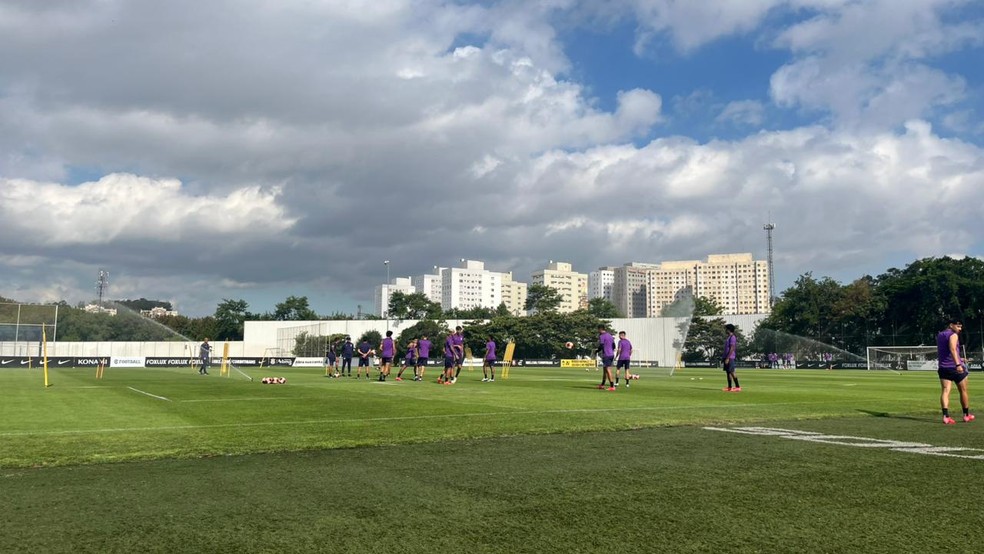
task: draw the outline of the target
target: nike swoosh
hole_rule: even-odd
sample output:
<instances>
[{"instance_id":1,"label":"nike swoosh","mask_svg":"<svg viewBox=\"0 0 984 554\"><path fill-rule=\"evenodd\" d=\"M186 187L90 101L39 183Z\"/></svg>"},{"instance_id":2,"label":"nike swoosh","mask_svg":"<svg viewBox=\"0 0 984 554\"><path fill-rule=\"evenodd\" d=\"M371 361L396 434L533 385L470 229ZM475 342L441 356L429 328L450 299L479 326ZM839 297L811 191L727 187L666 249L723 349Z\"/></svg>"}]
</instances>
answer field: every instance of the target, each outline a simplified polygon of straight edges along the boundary
<instances>
[{"instance_id":1,"label":"nike swoosh","mask_svg":"<svg viewBox=\"0 0 984 554\"><path fill-rule=\"evenodd\" d=\"M13 359L9 360L4 360L0 361L0 365L5 365L10 363L14 361Z\"/></svg>"},{"instance_id":2,"label":"nike swoosh","mask_svg":"<svg viewBox=\"0 0 984 554\"><path fill-rule=\"evenodd\" d=\"M20 363L22 365L26 365L31 362L30 361L30 360L21 360Z\"/></svg>"},{"instance_id":3,"label":"nike swoosh","mask_svg":"<svg viewBox=\"0 0 984 554\"><path fill-rule=\"evenodd\" d=\"M58 365L63 365L70 362L72 360L60 360L56 363L58 363Z\"/></svg>"}]
</instances>

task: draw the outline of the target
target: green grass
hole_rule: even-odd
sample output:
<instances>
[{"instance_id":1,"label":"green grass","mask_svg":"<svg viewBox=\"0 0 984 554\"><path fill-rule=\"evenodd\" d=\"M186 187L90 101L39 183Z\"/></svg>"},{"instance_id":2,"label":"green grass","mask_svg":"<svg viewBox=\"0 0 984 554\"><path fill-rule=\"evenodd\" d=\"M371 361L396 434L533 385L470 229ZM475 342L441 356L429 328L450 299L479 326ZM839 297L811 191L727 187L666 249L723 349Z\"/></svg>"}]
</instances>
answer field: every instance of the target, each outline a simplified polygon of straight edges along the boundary
<instances>
[{"instance_id":1,"label":"green grass","mask_svg":"<svg viewBox=\"0 0 984 554\"><path fill-rule=\"evenodd\" d=\"M947 427L938 423L938 383L933 373L786 371L743 371L743 393L724 394L721 371L687 369L670 378L646 371L630 390L597 391L598 373L574 369L513 369L510 379L483 385L479 371L464 373L456 386L326 379L315 370L250 370L254 376L285 375L288 385L270 386L176 370L109 369L99 382L88 369L55 371L46 390L37 371L0 371L0 479L5 503L0 551L87 552L435 552L882 552L973 551L984 537L979 499L984 495L984 461L709 431L702 426L758 425L967 448L984 448L984 421Z\"/></svg>"}]
</instances>

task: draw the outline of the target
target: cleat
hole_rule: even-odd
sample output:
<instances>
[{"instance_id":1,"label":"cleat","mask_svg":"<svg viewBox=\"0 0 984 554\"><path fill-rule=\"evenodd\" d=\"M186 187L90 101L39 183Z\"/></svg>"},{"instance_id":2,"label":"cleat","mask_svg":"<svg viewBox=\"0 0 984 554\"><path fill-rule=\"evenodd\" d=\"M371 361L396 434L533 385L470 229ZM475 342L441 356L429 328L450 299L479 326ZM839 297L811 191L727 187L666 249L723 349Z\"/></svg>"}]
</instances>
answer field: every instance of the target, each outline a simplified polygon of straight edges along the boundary
<instances>
[{"instance_id":1,"label":"cleat","mask_svg":"<svg viewBox=\"0 0 984 554\"><path fill-rule=\"evenodd\" d=\"M732 392L733 388L731 387L725 387L727 388L723 388L722 391L727 392Z\"/></svg>"},{"instance_id":2,"label":"cleat","mask_svg":"<svg viewBox=\"0 0 984 554\"><path fill-rule=\"evenodd\" d=\"M972 414L968 414L963 416L963 421L968 423L975 420L975 416Z\"/></svg>"},{"instance_id":3,"label":"cleat","mask_svg":"<svg viewBox=\"0 0 984 554\"><path fill-rule=\"evenodd\" d=\"M943 418L943 423L947 425L955 424L955 420L948 416L947 416Z\"/></svg>"},{"instance_id":4,"label":"cleat","mask_svg":"<svg viewBox=\"0 0 984 554\"><path fill-rule=\"evenodd\" d=\"M630 387L630 383L628 382L626 382L625 385L626 388Z\"/></svg>"},{"instance_id":5,"label":"cleat","mask_svg":"<svg viewBox=\"0 0 984 554\"><path fill-rule=\"evenodd\" d=\"M603 390L607 388L603 383L602 385L598 385L598 387L596 387L600 390Z\"/></svg>"},{"instance_id":6,"label":"cleat","mask_svg":"<svg viewBox=\"0 0 984 554\"><path fill-rule=\"evenodd\" d=\"M452 377L451 384L455 384L456 382L456 378L457 377L453 378Z\"/></svg>"},{"instance_id":7,"label":"cleat","mask_svg":"<svg viewBox=\"0 0 984 554\"><path fill-rule=\"evenodd\" d=\"M399 376L394 379L397 381L403 381L403 379Z\"/></svg>"},{"instance_id":8,"label":"cleat","mask_svg":"<svg viewBox=\"0 0 984 554\"><path fill-rule=\"evenodd\" d=\"M742 390L741 387L733 387L731 390L731 392L739 392Z\"/></svg>"},{"instance_id":9,"label":"cleat","mask_svg":"<svg viewBox=\"0 0 984 554\"><path fill-rule=\"evenodd\" d=\"M609 391L616 391L616 388L613 386L606 389Z\"/></svg>"},{"instance_id":10,"label":"cleat","mask_svg":"<svg viewBox=\"0 0 984 554\"><path fill-rule=\"evenodd\" d=\"M493 378L489 379L489 382L495 382L495 380L496 379Z\"/></svg>"},{"instance_id":11,"label":"cleat","mask_svg":"<svg viewBox=\"0 0 984 554\"><path fill-rule=\"evenodd\" d=\"M489 380L488 378L484 378L483 377L482 382L488 382Z\"/></svg>"}]
</instances>

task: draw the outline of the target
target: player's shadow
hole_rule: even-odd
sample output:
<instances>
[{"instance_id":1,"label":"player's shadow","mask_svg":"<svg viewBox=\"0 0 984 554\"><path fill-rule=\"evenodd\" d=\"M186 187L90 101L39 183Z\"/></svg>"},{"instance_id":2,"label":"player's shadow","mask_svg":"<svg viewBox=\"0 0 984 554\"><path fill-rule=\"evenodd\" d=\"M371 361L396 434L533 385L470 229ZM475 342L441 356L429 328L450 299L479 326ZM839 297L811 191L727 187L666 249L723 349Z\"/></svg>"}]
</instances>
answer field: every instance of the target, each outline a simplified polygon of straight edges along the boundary
<instances>
[{"instance_id":1,"label":"player's shadow","mask_svg":"<svg viewBox=\"0 0 984 554\"><path fill-rule=\"evenodd\" d=\"M915 421L925 421L925 418L903 415L892 414L887 412L880 412L862 409L856 410L867 415L874 417L886 418L895 419Z\"/></svg>"}]
</instances>

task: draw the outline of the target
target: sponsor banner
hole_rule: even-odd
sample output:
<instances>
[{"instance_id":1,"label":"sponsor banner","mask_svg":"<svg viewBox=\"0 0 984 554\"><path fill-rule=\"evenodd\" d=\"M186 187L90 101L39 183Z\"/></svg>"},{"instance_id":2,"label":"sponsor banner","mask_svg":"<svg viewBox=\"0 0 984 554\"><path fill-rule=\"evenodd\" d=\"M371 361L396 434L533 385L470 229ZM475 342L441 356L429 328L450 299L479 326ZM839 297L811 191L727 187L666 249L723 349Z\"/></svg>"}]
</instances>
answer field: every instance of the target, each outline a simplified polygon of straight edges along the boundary
<instances>
[{"instance_id":1,"label":"sponsor banner","mask_svg":"<svg viewBox=\"0 0 984 554\"><path fill-rule=\"evenodd\" d=\"M0 358L0 369L7 368L26 368L30 367L35 368L43 365L43 357L25 356L7 356ZM49 357L49 364L51 364L51 360Z\"/></svg>"},{"instance_id":2,"label":"sponsor banner","mask_svg":"<svg viewBox=\"0 0 984 554\"><path fill-rule=\"evenodd\" d=\"M110 359L110 367L119 368L134 368L145 367L145 357L139 356L112 356Z\"/></svg>"},{"instance_id":3,"label":"sponsor banner","mask_svg":"<svg viewBox=\"0 0 984 554\"><path fill-rule=\"evenodd\" d=\"M596 362L594 360L586 359L562 359L560 362L560 367L565 368L592 368L596 366Z\"/></svg>"},{"instance_id":4,"label":"sponsor banner","mask_svg":"<svg viewBox=\"0 0 984 554\"><path fill-rule=\"evenodd\" d=\"M156 367L191 367L198 360L193 360L187 357L173 358L175 357L147 357L145 361L147 368Z\"/></svg>"},{"instance_id":5,"label":"sponsor banner","mask_svg":"<svg viewBox=\"0 0 984 554\"><path fill-rule=\"evenodd\" d=\"M97 367L101 362L108 365L110 360L105 357L79 357L75 359L75 367Z\"/></svg>"},{"instance_id":6,"label":"sponsor banner","mask_svg":"<svg viewBox=\"0 0 984 554\"><path fill-rule=\"evenodd\" d=\"M521 366L549 366L560 367L560 360L525 360L518 360L516 365Z\"/></svg>"},{"instance_id":7,"label":"sponsor banner","mask_svg":"<svg viewBox=\"0 0 984 554\"><path fill-rule=\"evenodd\" d=\"M227 360L232 364L241 367L258 367L262 365L264 358L260 357L231 357ZM212 359L212 365L220 364L222 360L221 357Z\"/></svg>"},{"instance_id":8,"label":"sponsor banner","mask_svg":"<svg viewBox=\"0 0 984 554\"><path fill-rule=\"evenodd\" d=\"M923 360L908 360L904 369L918 371L938 371L938 362L934 360L927 361Z\"/></svg>"},{"instance_id":9,"label":"sponsor banner","mask_svg":"<svg viewBox=\"0 0 984 554\"><path fill-rule=\"evenodd\" d=\"M324 367L326 358L322 357L296 357L293 361L293 367Z\"/></svg>"},{"instance_id":10,"label":"sponsor banner","mask_svg":"<svg viewBox=\"0 0 984 554\"><path fill-rule=\"evenodd\" d=\"M273 366L290 367L294 365L295 358L291 357L273 357L264 359L263 365L268 366Z\"/></svg>"}]
</instances>

